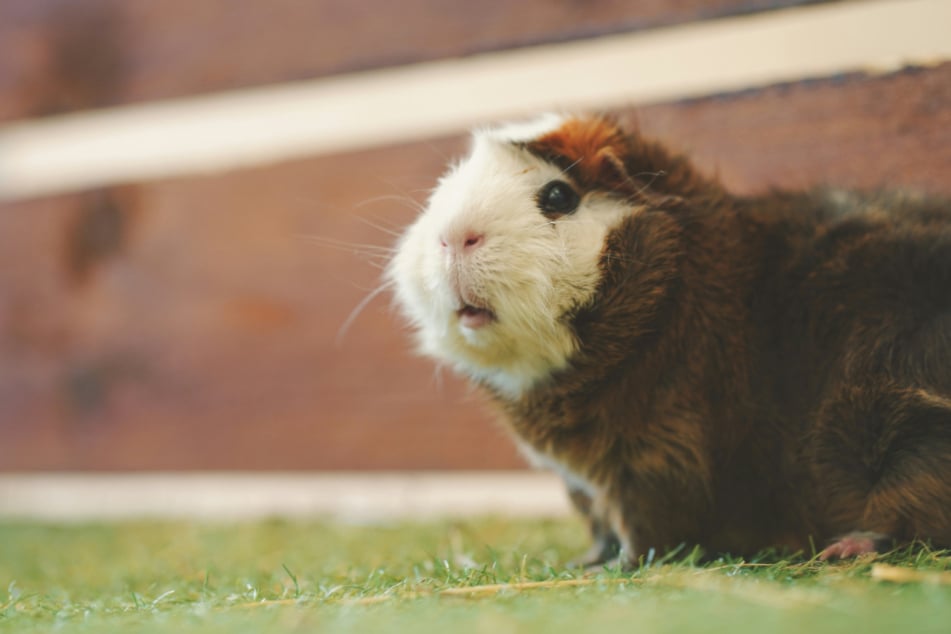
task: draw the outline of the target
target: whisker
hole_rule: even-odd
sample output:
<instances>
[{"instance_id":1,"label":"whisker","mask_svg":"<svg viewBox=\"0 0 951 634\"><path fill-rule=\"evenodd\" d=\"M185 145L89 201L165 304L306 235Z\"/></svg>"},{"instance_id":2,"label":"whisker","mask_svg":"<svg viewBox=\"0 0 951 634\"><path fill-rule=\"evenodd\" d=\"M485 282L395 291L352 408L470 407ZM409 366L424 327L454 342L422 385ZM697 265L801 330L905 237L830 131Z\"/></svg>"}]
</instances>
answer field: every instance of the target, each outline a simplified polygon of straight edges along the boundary
<instances>
[{"instance_id":1,"label":"whisker","mask_svg":"<svg viewBox=\"0 0 951 634\"><path fill-rule=\"evenodd\" d=\"M432 382L434 392L442 394L444 387L444 376L443 372L444 368L441 364L436 364L433 369Z\"/></svg>"},{"instance_id":2,"label":"whisker","mask_svg":"<svg viewBox=\"0 0 951 634\"><path fill-rule=\"evenodd\" d=\"M393 231L403 232L407 224L401 221L396 221L389 217L377 214L368 214L365 218L378 224L384 228Z\"/></svg>"},{"instance_id":3,"label":"whisker","mask_svg":"<svg viewBox=\"0 0 951 634\"><path fill-rule=\"evenodd\" d=\"M371 292L358 303L356 307L352 310L339 329L334 343L339 347L342 343L345 336L356 319L369 304L377 297L393 285L392 281L386 281Z\"/></svg>"},{"instance_id":4,"label":"whisker","mask_svg":"<svg viewBox=\"0 0 951 634\"><path fill-rule=\"evenodd\" d=\"M422 212L425 206L419 201L409 196L398 194L386 194L366 199L353 205L354 209L358 209L381 202L396 202L401 203L417 212Z\"/></svg>"},{"instance_id":5,"label":"whisker","mask_svg":"<svg viewBox=\"0 0 951 634\"><path fill-rule=\"evenodd\" d=\"M435 144L431 141L424 144L430 151L441 159L442 159L442 163L447 163L452 159L449 155Z\"/></svg>"},{"instance_id":6,"label":"whisker","mask_svg":"<svg viewBox=\"0 0 951 634\"><path fill-rule=\"evenodd\" d=\"M646 263L644 259L640 257L636 257L628 254L612 252L606 252L603 257L605 260L628 264L634 264L645 265Z\"/></svg>"},{"instance_id":7,"label":"whisker","mask_svg":"<svg viewBox=\"0 0 951 634\"><path fill-rule=\"evenodd\" d=\"M356 243L349 242L323 236L309 235L297 235L298 239L316 243L321 246L329 247L359 255L371 255L388 256L396 253L397 249L394 247L379 245Z\"/></svg>"},{"instance_id":8,"label":"whisker","mask_svg":"<svg viewBox=\"0 0 951 634\"><path fill-rule=\"evenodd\" d=\"M402 235L402 231L395 229L389 229L366 218L359 216L354 216L356 219L370 227L388 235L398 238Z\"/></svg>"},{"instance_id":9,"label":"whisker","mask_svg":"<svg viewBox=\"0 0 951 634\"><path fill-rule=\"evenodd\" d=\"M578 159L573 162L565 168L560 171L561 175L568 177L569 176L568 172L573 168L579 164L583 159L583 157L579 157Z\"/></svg>"},{"instance_id":10,"label":"whisker","mask_svg":"<svg viewBox=\"0 0 951 634\"><path fill-rule=\"evenodd\" d=\"M634 175L631 179L650 175L651 179L634 193L634 197L639 196L644 192L647 191L658 178L666 175L664 169L656 172L642 172Z\"/></svg>"}]
</instances>

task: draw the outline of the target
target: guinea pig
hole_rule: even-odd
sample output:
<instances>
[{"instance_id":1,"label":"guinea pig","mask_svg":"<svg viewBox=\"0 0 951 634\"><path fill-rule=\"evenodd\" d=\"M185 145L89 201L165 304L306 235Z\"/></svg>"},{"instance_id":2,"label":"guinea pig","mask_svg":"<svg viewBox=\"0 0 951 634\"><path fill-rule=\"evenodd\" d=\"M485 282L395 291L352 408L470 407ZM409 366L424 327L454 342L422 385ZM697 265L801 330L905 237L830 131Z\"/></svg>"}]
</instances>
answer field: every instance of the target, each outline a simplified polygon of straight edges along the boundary
<instances>
[{"instance_id":1,"label":"guinea pig","mask_svg":"<svg viewBox=\"0 0 951 634\"><path fill-rule=\"evenodd\" d=\"M767 548L808 553L818 546L821 559L853 556L920 539L951 547L951 203L903 194L859 194L828 190L738 197L699 171L686 159L604 117L546 115L536 120L475 131L469 153L440 179L424 210L402 235L386 274L422 352L481 386L503 414L504 423L528 458L563 475L575 504L590 520L594 543L583 564L598 564L620 554L620 563L632 567L643 555L697 544L705 552L748 556Z\"/></svg>"}]
</instances>

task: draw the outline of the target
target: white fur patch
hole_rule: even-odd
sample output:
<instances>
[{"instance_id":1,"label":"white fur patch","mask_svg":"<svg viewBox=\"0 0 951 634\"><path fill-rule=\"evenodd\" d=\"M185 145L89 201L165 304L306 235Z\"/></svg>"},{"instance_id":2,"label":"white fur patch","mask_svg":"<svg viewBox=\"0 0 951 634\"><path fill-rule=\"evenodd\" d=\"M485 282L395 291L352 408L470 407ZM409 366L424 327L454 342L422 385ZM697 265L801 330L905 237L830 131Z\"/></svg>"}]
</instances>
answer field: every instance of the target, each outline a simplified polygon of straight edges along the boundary
<instances>
[{"instance_id":1,"label":"white fur patch","mask_svg":"<svg viewBox=\"0 0 951 634\"><path fill-rule=\"evenodd\" d=\"M519 450L532 467L550 470L558 474L564 481L570 490L581 491L591 498L597 498L600 492L599 487L584 477L573 471L549 454L536 449L527 443L516 438L516 443Z\"/></svg>"},{"instance_id":2,"label":"white fur patch","mask_svg":"<svg viewBox=\"0 0 951 634\"><path fill-rule=\"evenodd\" d=\"M536 193L552 179L568 180L558 168L513 145L512 140L526 140L557 128L564 120L553 114L534 122L475 133L470 154L443 176L423 212L404 234L387 274L395 284L397 301L415 329L420 351L455 368L464 375L486 383L513 400L566 365L578 344L564 315L592 300L599 280L599 261L606 235L633 211L630 207L599 193L585 195L575 213L551 221L536 207ZM475 330L460 324L459 309L472 297L492 310L497 320ZM445 236L481 235L481 246L465 257L450 256L442 245Z\"/></svg>"},{"instance_id":3,"label":"white fur patch","mask_svg":"<svg viewBox=\"0 0 951 634\"><path fill-rule=\"evenodd\" d=\"M475 136L481 136L502 142L524 142L537 139L560 128L565 122L567 117L554 113L546 113L534 119L524 121L512 122L496 127L476 131Z\"/></svg>"}]
</instances>

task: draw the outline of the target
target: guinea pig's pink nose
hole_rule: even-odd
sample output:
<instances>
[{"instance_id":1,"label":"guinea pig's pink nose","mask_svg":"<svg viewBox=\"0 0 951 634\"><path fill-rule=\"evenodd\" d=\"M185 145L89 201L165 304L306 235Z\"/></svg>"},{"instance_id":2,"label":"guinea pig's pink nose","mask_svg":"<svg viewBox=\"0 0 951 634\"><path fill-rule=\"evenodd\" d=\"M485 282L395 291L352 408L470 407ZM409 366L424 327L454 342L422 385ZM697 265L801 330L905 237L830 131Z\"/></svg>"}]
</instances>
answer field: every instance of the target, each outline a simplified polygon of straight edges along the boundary
<instances>
[{"instance_id":1,"label":"guinea pig's pink nose","mask_svg":"<svg viewBox=\"0 0 951 634\"><path fill-rule=\"evenodd\" d=\"M440 238L440 245L454 254L463 254L473 251L484 243L485 239L484 234L473 231L462 231L442 235Z\"/></svg>"}]
</instances>

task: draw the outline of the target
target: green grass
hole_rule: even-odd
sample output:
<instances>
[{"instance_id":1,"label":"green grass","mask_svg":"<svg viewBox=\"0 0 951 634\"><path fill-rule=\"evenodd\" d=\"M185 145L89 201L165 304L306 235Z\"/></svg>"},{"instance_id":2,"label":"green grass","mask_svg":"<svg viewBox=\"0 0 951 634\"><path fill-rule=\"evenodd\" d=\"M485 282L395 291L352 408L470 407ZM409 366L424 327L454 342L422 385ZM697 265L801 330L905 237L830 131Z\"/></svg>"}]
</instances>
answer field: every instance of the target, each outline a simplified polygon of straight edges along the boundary
<instances>
[{"instance_id":1,"label":"green grass","mask_svg":"<svg viewBox=\"0 0 951 634\"><path fill-rule=\"evenodd\" d=\"M584 548L586 537L580 523L485 519L473 522L378 526L272 521L242 524L136 523L74 526L0 523L0 632L54 631L103 632L260 632L264 631L371 632L670 632L951 632L951 586L940 584L951 567L949 553L921 550L892 553L877 561L928 573L905 584L873 580L871 560L832 565L804 559L759 561L721 560L699 566L687 561L646 563L634 573L608 571L587 577L565 568L564 562ZM548 586L497 591L479 586L550 580Z\"/></svg>"}]
</instances>

